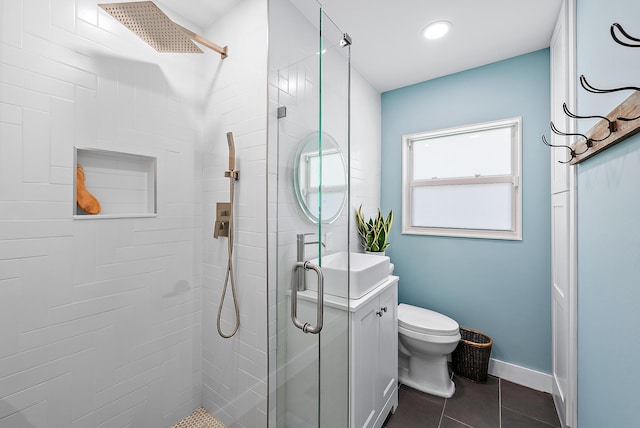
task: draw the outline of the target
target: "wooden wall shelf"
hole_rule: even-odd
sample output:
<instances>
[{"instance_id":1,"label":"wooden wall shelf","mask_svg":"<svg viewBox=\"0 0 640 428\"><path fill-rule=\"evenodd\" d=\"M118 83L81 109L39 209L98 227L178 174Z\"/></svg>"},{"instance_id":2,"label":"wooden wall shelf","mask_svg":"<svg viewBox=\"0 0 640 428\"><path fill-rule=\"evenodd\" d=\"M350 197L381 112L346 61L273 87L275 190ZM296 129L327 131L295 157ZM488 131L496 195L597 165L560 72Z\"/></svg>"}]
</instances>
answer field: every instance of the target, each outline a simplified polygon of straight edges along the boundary
<instances>
[{"instance_id":1,"label":"wooden wall shelf","mask_svg":"<svg viewBox=\"0 0 640 428\"><path fill-rule=\"evenodd\" d=\"M619 117L628 118L634 118L640 116L640 91L636 91L610 112L606 117L610 120L616 122L617 130L602 141L592 143L594 146L587 149L587 140L582 138L574 143L571 147L575 153L583 153L574 157L568 164L575 165L592 157L602 151L640 132L640 119L629 121L618 120ZM588 139L601 139L609 134L609 124L606 120L601 120L585 134Z\"/></svg>"}]
</instances>

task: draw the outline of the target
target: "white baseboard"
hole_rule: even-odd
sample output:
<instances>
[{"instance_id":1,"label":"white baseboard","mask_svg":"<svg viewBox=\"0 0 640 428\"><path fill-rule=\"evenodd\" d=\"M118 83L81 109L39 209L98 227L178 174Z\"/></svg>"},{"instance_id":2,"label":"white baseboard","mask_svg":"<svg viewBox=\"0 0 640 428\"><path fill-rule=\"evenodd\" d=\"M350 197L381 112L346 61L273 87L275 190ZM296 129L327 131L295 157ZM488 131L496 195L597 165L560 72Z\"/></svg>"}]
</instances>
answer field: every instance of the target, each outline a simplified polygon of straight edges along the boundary
<instances>
[{"instance_id":1,"label":"white baseboard","mask_svg":"<svg viewBox=\"0 0 640 428\"><path fill-rule=\"evenodd\" d=\"M489 363L488 372L489 374L526 387L540 391L550 393L552 392L552 375L527 368L491 358Z\"/></svg>"}]
</instances>

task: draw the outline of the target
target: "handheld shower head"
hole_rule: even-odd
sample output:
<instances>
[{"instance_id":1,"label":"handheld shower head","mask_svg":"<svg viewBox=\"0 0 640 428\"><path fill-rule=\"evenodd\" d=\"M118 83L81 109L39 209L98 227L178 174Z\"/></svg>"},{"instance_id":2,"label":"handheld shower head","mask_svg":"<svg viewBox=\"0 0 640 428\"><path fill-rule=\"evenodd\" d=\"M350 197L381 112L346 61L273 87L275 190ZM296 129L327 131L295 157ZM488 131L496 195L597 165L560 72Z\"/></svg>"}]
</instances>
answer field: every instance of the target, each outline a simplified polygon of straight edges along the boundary
<instances>
[{"instance_id":1,"label":"handheld shower head","mask_svg":"<svg viewBox=\"0 0 640 428\"><path fill-rule=\"evenodd\" d=\"M226 135L229 148L229 171L234 171L235 169L235 147L233 133L228 131Z\"/></svg>"}]
</instances>

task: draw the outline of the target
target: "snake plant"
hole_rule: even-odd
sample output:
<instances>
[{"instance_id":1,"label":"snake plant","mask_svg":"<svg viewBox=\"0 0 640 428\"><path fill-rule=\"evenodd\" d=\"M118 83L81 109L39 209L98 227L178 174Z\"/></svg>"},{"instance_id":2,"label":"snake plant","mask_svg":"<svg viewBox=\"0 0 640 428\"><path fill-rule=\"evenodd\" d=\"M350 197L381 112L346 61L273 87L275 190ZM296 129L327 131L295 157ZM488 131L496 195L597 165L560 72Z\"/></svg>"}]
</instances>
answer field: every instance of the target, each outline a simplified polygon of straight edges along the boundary
<instances>
[{"instance_id":1,"label":"snake plant","mask_svg":"<svg viewBox=\"0 0 640 428\"><path fill-rule=\"evenodd\" d=\"M393 221L393 211L391 210L385 219L382 215L379 208L377 218L370 218L366 222L362 213L362 205L360 205L356 212L357 229L361 239L361 243L366 251L373 252L381 252L390 246L388 239Z\"/></svg>"}]
</instances>

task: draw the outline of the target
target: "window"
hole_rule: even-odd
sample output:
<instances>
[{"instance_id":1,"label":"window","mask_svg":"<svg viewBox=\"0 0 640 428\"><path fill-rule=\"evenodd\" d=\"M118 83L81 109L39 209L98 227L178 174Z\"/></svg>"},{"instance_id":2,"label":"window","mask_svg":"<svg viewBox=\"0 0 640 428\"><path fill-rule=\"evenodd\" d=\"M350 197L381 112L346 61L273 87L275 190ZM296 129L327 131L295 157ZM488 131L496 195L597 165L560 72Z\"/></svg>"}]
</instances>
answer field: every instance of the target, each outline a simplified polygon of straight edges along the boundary
<instances>
[{"instance_id":1,"label":"window","mask_svg":"<svg viewBox=\"0 0 640 428\"><path fill-rule=\"evenodd\" d=\"M521 162L521 117L497 121L402 136L403 167L403 202L402 233L480 238L521 240L521 188L520 184Z\"/></svg>"}]
</instances>

